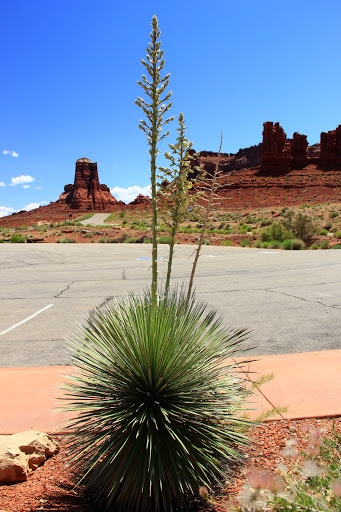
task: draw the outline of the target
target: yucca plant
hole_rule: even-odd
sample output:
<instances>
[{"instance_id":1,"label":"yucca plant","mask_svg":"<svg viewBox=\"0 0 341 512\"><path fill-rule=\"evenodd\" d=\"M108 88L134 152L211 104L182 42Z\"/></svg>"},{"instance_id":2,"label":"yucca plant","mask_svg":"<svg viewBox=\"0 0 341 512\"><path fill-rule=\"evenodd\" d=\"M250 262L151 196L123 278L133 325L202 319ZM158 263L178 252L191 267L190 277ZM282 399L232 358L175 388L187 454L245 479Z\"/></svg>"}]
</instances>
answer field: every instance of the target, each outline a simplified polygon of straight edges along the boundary
<instances>
[{"instance_id":1,"label":"yucca plant","mask_svg":"<svg viewBox=\"0 0 341 512\"><path fill-rule=\"evenodd\" d=\"M141 295L131 294L119 300L112 301L89 313L70 342L74 372L70 375L64 398L68 401L66 409L78 414L68 425L72 432L69 445L72 459L79 467L80 477L97 501L107 510L150 512L171 511L198 493L199 485L209 488L226 472L226 462L240 458L239 445L246 443L245 427L251 423L241 415L250 387L245 385L243 373L238 371L242 363L236 363L234 357L248 334L245 330L235 330L223 326L222 319L196 300L191 292L176 288L159 289L157 279L157 232L158 216L156 182L156 159L162 128L172 118L163 119L170 106L170 93L166 92L169 76L161 77L164 62L159 40L160 33L156 16L152 20L151 42L148 47L146 61L142 61L149 75L139 83L148 98L136 100L146 117L139 125L148 137L151 170L153 243L152 252L152 286ZM216 185L210 189L212 195Z\"/></svg>"},{"instance_id":2,"label":"yucca plant","mask_svg":"<svg viewBox=\"0 0 341 512\"><path fill-rule=\"evenodd\" d=\"M248 392L238 367L241 363L227 363L226 358L234 357L248 332L224 327L221 319L213 312L207 312L204 304L195 301L192 295L189 301L184 290L173 289L158 305L156 314L152 304L151 289L140 297L130 295L124 300L110 302L92 312L72 341L73 363L77 370L70 378L65 397L68 401L68 409L80 413L69 425L73 431L70 441L70 450L74 460L81 470L82 478L94 497L108 509L118 511L170 511L198 493L199 486L204 485L210 488L227 469L221 463L239 458L238 446L247 441L243 431L249 422L240 416Z\"/></svg>"}]
</instances>

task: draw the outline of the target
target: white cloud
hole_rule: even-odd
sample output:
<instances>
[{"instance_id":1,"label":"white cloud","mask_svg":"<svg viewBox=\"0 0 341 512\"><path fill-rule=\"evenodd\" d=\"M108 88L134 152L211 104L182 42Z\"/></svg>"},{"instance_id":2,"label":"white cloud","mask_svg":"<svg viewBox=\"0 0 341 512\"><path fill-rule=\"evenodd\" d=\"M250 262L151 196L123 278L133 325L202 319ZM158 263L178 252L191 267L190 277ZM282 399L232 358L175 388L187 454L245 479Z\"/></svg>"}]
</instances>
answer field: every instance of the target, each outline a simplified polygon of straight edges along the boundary
<instances>
[{"instance_id":1,"label":"white cloud","mask_svg":"<svg viewBox=\"0 0 341 512\"><path fill-rule=\"evenodd\" d=\"M31 188L31 185L23 185L24 190L25 189L27 189Z\"/></svg>"},{"instance_id":2,"label":"white cloud","mask_svg":"<svg viewBox=\"0 0 341 512\"><path fill-rule=\"evenodd\" d=\"M42 187L34 187L35 190L42 190Z\"/></svg>"},{"instance_id":3,"label":"white cloud","mask_svg":"<svg viewBox=\"0 0 341 512\"><path fill-rule=\"evenodd\" d=\"M34 209L39 208L39 206L45 205L48 204L47 201L43 201L39 203L34 202L24 206L23 209L24 210L29 211Z\"/></svg>"},{"instance_id":4,"label":"white cloud","mask_svg":"<svg viewBox=\"0 0 341 512\"><path fill-rule=\"evenodd\" d=\"M27 175L20 175L22 176L15 177L11 179L10 187L11 186L21 185L25 183L30 183L36 180L31 176Z\"/></svg>"},{"instance_id":5,"label":"white cloud","mask_svg":"<svg viewBox=\"0 0 341 512\"><path fill-rule=\"evenodd\" d=\"M0 206L0 217L3 217L11 214L15 212L15 210L14 209L10 207Z\"/></svg>"},{"instance_id":6,"label":"white cloud","mask_svg":"<svg viewBox=\"0 0 341 512\"><path fill-rule=\"evenodd\" d=\"M5 187L6 185L4 182L0 182L0 187Z\"/></svg>"},{"instance_id":7,"label":"white cloud","mask_svg":"<svg viewBox=\"0 0 341 512\"><path fill-rule=\"evenodd\" d=\"M125 188L118 187L118 186L111 188L111 192L114 197L118 200L120 200L126 203L130 203L140 194L151 197L151 189L149 185L144 187L139 186L135 185Z\"/></svg>"},{"instance_id":8,"label":"white cloud","mask_svg":"<svg viewBox=\"0 0 341 512\"><path fill-rule=\"evenodd\" d=\"M6 150L3 150L3 153L4 155L9 154L14 157L18 157L19 155L16 151L12 151L8 150L4 149Z\"/></svg>"}]
</instances>

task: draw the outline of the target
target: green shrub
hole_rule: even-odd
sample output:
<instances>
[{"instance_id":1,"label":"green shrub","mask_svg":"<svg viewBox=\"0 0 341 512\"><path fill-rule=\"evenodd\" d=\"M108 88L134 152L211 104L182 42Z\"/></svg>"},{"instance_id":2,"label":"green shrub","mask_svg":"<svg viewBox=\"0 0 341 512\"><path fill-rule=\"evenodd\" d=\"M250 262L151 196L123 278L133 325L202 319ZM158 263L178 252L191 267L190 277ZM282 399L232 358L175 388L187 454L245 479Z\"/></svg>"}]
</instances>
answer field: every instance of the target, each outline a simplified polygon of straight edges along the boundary
<instances>
[{"instance_id":1,"label":"green shrub","mask_svg":"<svg viewBox=\"0 0 341 512\"><path fill-rule=\"evenodd\" d=\"M282 248L285 250L292 250L292 244L293 240L291 239L287 239L282 242Z\"/></svg>"},{"instance_id":2,"label":"green shrub","mask_svg":"<svg viewBox=\"0 0 341 512\"><path fill-rule=\"evenodd\" d=\"M304 249L305 245L303 241L299 239L293 239L292 242L292 250L302 250Z\"/></svg>"},{"instance_id":3,"label":"green shrub","mask_svg":"<svg viewBox=\"0 0 341 512\"><path fill-rule=\"evenodd\" d=\"M158 238L158 243L161 244L169 244L171 241L171 237L167 235L163 235Z\"/></svg>"},{"instance_id":4,"label":"green shrub","mask_svg":"<svg viewBox=\"0 0 341 512\"><path fill-rule=\"evenodd\" d=\"M85 233L83 236L83 238L92 238L94 237L93 233L89 232L90 233Z\"/></svg>"},{"instance_id":5,"label":"green shrub","mask_svg":"<svg viewBox=\"0 0 341 512\"><path fill-rule=\"evenodd\" d=\"M339 214L339 212L335 211L331 211L329 214L329 218L336 218Z\"/></svg>"},{"instance_id":6,"label":"green shrub","mask_svg":"<svg viewBox=\"0 0 341 512\"><path fill-rule=\"evenodd\" d=\"M325 240L320 243L320 248L323 249L328 249L329 247L329 241L327 240Z\"/></svg>"},{"instance_id":7,"label":"green shrub","mask_svg":"<svg viewBox=\"0 0 341 512\"><path fill-rule=\"evenodd\" d=\"M137 242L137 238L133 237L128 237L125 242L128 243L135 243Z\"/></svg>"},{"instance_id":8,"label":"green shrub","mask_svg":"<svg viewBox=\"0 0 341 512\"><path fill-rule=\"evenodd\" d=\"M331 249L341 249L341 244L336 244L332 246Z\"/></svg>"},{"instance_id":9,"label":"green shrub","mask_svg":"<svg viewBox=\"0 0 341 512\"><path fill-rule=\"evenodd\" d=\"M152 240L149 238L145 237L143 240L143 243L148 244L152 243Z\"/></svg>"},{"instance_id":10,"label":"green shrub","mask_svg":"<svg viewBox=\"0 0 341 512\"><path fill-rule=\"evenodd\" d=\"M286 239L291 237L291 233L282 223L278 223L274 222L269 227L265 228L260 231L261 240L264 242L269 242L273 240L277 240L281 242Z\"/></svg>"},{"instance_id":11,"label":"green shrub","mask_svg":"<svg viewBox=\"0 0 341 512\"><path fill-rule=\"evenodd\" d=\"M324 229L325 229L329 231L332 227L332 222L329 221L325 223Z\"/></svg>"},{"instance_id":12,"label":"green shrub","mask_svg":"<svg viewBox=\"0 0 341 512\"><path fill-rule=\"evenodd\" d=\"M254 246L257 248L261 248L262 246L262 241L260 240L256 240Z\"/></svg>"},{"instance_id":13,"label":"green shrub","mask_svg":"<svg viewBox=\"0 0 341 512\"><path fill-rule=\"evenodd\" d=\"M102 237L98 239L97 243L108 243L108 239L106 237Z\"/></svg>"},{"instance_id":14,"label":"green shrub","mask_svg":"<svg viewBox=\"0 0 341 512\"><path fill-rule=\"evenodd\" d=\"M322 229L320 230L319 231L319 235L324 236L328 234L328 233L327 229Z\"/></svg>"},{"instance_id":15,"label":"green shrub","mask_svg":"<svg viewBox=\"0 0 341 512\"><path fill-rule=\"evenodd\" d=\"M334 233L334 237L340 239L341 239L341 231L338 231Z\"/></svg>"},{"instance_id":16,"label":"green shrub","mask_svg":"<svg viewBox=\"0 0 341 512\"><path fill-rule=\"evenodd\" d=\"M26 243L27 240L26 239L24 236L18 233L13 233L15 234L12 234L9 240L10 243Z\"/></svg>"},{"instance_id":17,"label":"green shrub","mask_svg":"<svg viewBox=\"0 0 341 512\"><path fill-rule=\"evenodd\" d=\"M280 241L276 240L273 240L269 242L269 248L274 249L278 249L282 247L282 243Z\"/></svg>"},{"instance_id":18,"label":"green shrub","mask_svg":"<svg viewBox=\"0 0 341 512\"><path fill-rule=\"evenodd\" d=\"M222 246L232 246L234 245L232 241L230 240L223 240L221 243Z\"/></svg>"},{"instance_id":19,"label":"green shrub","mask_svg":"<svg viewBox=\"0 0 341 512\"><path fill-rule=\"evenodd\" d=\"M312 243L311 250L317 250L319 247L319 245L315 243L313 245Z\"/></svg>"},{"instance_id":20,"label":"green shrub","mask_svg":"<svg viewBox=\"0 0 341 512\"><path fill-rule=\"evenodd\" d=\"M290 210L288 210L285 215L285 217L282 222L285 228L292 233L295 238L302 240L306 243L310 243L313 237L318 231L318 227L310 216L304 214L300 212L296 214Z\"/></svg>"},{"instance_id":21,"label":"green shrub","mask_svg":"<svg viewBox=\"0 0 341 512\"><path fill-rule=\"evenodd\" d=\"M243 247L248 247L252 246L252 243L250 239L241 239L240 242L240 246Z\"/></svg>"},{"instance_id":22,"label":"green shrub","mask_svg":"<svg viewBox=\"0 0 341 512\"><path fill-rule=\"evenodd\" d=\"M243 363L226 362L226 357L231 361L247 334L244 330L236 331L224 328L222 318L216 318L216 312L207 312L205 305L187 299L186 293L173 290L154 306L149 292L141 297L131 295L123 301L106 303L101 309L93 311L71 343L73 357L72 362L78 374L71 374L67 389L68 409L78 413L70 423L72 433L69 446L73 461L84 476L83 481L96 499L110 510L121 511L135 510L139 512L173 510L198 492L199 484L211 488L226 472L227 465L240 456L237 446L248 442L241 430L250 424L241 417L247 394L242 374L235 370Z\"/></svg>"},{"instance_id":23,"label":"green shrub","mask_svg":"<svg viewBox=\"0 0 341 512\"><path fill-rule=\"evenodd\" d=\"M267 219L262 219L260 225L262 227L268 226L272 224L273 222L273 220L271 219L265 218Z\"/></svg>"},{"instance_id":24,"label":"green shrub","mask_svg":"<svg viewBox=\"0 0 341 512\"><path fill-rule=\"evenodd\" d=\"M239 226L239 232L242 234L246 234L252 230L251 226L247 224L243 224Z\"/></svg>"}]
</instances>

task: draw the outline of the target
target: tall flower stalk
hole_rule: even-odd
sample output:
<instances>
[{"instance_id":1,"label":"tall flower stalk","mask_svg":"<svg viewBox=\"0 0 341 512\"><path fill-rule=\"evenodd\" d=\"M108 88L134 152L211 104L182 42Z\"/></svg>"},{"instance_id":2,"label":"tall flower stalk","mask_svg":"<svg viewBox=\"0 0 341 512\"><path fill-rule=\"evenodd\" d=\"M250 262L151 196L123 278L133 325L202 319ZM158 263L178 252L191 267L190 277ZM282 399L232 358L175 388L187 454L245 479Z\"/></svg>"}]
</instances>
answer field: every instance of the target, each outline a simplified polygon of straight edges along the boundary
<instances>
[{"instance_id":1,"label":"tall flower stalk","mask_svg":"<svg viewBox=\"0 0 341 512\"><path fill-rule=\"evenodd\" d=\"M142 80L137 83L142 89L146 98L138 97L135 102L142 110L145 115L145 119L140 120L139 127L146 135L149 147L151 179L152 209L152 284L151 289L152 303L157 304L157 284L158 280L157 255L158 250L157 245L158 212L157 197L157 167L158 143L167 136L169 132L162 133L162 127L166 125L174 119L173 116L165 119L165 115L173 105L170 101L171 91L167 91L170 74L161 77L161 73L164 67L163 50L161 49L160 32L157 17L154 15L152 19L152 29L150 36L151 40L147 47L146 54L146 60L141 59L142 64L146 68L148 79L146 75L142 75Z\"/></svg>"},{"instance_id":2,"label":"tall flower stalk","mask_svg":"<svg viewBox=\"0 0 341 512\"><path fill-rule=\"evenodd\" d=\"M163 220L170 230L170 244L167 272L165 287L165 294L169 291L176 235L180 228L181 223L184 221L191 198L189 191L192 186L192 182L188 178L189 174L194 172L190 161L194 158L188 153L193 144L185 137L186 129L184 116L180 112L178 120L179 125L177 129L179 134L175 144L169 144L170 152L166 152L165 156L170 162L170 168L159 167L163 174L163 182L160 191L162 199Z\"/></svg>"},{"instance_id":3,"label":"tall flower stalk","mask_svg":"<svg viewBox=\"0 0 341 512\"><path fill-rule=\"evenodd\" d=\"M213 174L204 173L204 178L201 186L202 190L203 213L202 218L202 226L194 259L188 287L188 301L191 296L196 269L204 239L207 227L208 220L210 216L216 199L216 195L219 184L218 179L221 173L220 168L220 158L222 147L222 134L221 134L218 154Z\"/></svg>"}]
</instances>

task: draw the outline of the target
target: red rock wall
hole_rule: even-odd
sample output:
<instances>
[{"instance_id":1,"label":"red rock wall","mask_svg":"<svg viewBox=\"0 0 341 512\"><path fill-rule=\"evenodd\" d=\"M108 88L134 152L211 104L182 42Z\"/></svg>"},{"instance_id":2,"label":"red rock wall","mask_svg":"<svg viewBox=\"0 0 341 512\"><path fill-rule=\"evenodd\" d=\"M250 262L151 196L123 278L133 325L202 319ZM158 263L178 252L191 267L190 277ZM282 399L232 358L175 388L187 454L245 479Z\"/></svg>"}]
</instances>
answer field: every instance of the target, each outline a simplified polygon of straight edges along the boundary
<instances>
[{"instance_id":1,"label":"red rock wall","mask_svg":"<svg viewBox=\"0 0 341 512\"><path fill-rule=\"evenodd\" d=\"M291 152L291 144L287 139L286 134L277 121L275 124L272 122L265 122L263 125L263 136L261 157L262 161L260 173L263 174L275 176L279 176L288 172L293 168L293 158Z\"/></svg>"},{"instance_id":2,"label":"red rock wall","mask_svg":"<svg viewBox=\"0 0 341 512\"><path fill-rule=\"evenodd\" d=\"M323 170L341 170L341 124L334 130L330 131L321 133L320 146L319 168Z\"/></svg>"},{"instance_id":3,"label":"red rock wall","mask_svg":"<svg viewBox=\"0 0 341 512\"><path fill-rule=\"evenodd\" d=\"M293 161L293 169L302 169L308 165L309 161L307 154L308 143L307 140L307 136L299 133L295 132L291 143L291 150Z\"/></svg>"}]
</instances>

